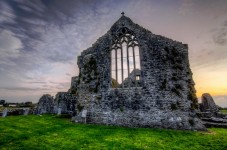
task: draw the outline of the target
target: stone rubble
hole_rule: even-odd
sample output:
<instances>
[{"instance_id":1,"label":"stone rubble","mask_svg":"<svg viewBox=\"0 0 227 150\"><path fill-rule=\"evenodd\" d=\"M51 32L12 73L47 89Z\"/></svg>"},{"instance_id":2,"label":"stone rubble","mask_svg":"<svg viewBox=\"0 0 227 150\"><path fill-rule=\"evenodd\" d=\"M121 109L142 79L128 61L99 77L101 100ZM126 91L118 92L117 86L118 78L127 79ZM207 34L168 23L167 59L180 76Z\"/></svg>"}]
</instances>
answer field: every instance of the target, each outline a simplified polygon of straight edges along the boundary
<instances>
[{"instance_id":1,"label":"stone rubble","mask_svg":"<svg viewBox=\"0 0 227 150\"><path fill-rule=\"evenodd\" d=\"M216 127L227 128L227 114L221 113L218 108L218 107L215 103L212 97L209 93L204 93L201 98L202 100L202 102L198 105L200 105L200 109L201 111L202 112L198 113L202 120L204 125L207 127Z\"/></svg>"},{"instance_id":2,"label":"stone rubble","mask_svg":"<svg viewBox=\"0 0 227 150\"><path fill-rule=\"evenodd\" d=\"M209 93L204 93L201 98L202 99L202 103L200 105L200 109L202 112L206 112L217 113L219 110L213 99Z\"/></svg>"}]
</instances>

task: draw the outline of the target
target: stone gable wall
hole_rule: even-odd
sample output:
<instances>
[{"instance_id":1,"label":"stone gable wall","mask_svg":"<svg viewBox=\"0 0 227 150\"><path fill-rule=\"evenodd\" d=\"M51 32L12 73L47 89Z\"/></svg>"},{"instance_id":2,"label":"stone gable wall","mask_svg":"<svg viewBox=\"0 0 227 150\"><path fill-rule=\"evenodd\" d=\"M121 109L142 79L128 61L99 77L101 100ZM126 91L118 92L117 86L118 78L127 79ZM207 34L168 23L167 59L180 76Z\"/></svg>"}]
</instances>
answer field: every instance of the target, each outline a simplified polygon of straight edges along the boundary
<instances>
[{"instance_id":1,"label":"stone gable wall","mask_svg":"<svg viewBox=\"0 0 227 150\"><path fill-rule=\"evenodd\" d=\"M152 127L197 130L205 129L200 119L196 117L196 112L198 109L198 102L195 94L194 83L192 77L192 73L190 69L188 57L188 49L187 45L172 40L158 35L154 35L149 31L132 22L129 18L122 16L111 28L108 32L89 48L83 51L78 58L78 65L80 70L80 74L77 78L77 94L76 111L79 113L84 109L88 110L88 116L87 121L90 123L107 124L136 127ZM134 34L139 42L141 65L141 76L142 86L137 88L111 88L111 72L110 68L111 62L110 48L113 44L113 42L120 34L122 28L125 28Z\"/></svg>"}]
</instances>

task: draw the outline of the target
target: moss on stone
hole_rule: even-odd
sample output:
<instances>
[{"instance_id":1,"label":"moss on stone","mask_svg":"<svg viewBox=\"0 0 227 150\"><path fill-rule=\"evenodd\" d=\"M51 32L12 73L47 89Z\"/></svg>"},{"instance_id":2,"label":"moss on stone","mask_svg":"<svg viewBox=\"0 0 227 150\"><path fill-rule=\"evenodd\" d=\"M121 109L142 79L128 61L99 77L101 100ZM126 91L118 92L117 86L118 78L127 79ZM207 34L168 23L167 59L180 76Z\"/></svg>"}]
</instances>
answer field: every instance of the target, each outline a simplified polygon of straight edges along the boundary
<instances>
[{"instance_id":1,"label":"moss on stone","mask_svg":"<svg viewBox=\"0 0 227 150\"><path fill-rule=\"evenodd\" d=\"M188 121L191 126L194 126L195 123L193 119L190 118Z\"/></svg>"},{"instance_id":2,"label":"moss on stone","mask_svg":"<svg viewBox=\"0 0 227 150\"><path fill-rule=\"evenodd\" d=\"M177 108L177 105L174 103L171 104L171 109L174 110L178 109Z\"/></svg>"},{"instance_id":3,"label":"moss on stone","mask_svg":"<svg viewBox=\"0 0 227 150\"><path fill-rule=\"evenodd\" d=\"M79 111L80 112L83 110L84 106L83 106L79 104L78 103L77 108Z\"/></svg>"},{"instance_id":4,"label":"moss on stone","mask_svg":"<svg viewBox=\"0 0 227 150\"><path fill-rule=\"evenodd\" d=\"M174 57L178 57L180 54L178 50L174 47L172 49L172 54Z\"/></svg>"},{"instance_id":5,"label":"moss on stone","mask_svg":"<svg viewBox=\"0 0 227 150\"><path fill-rule=\"evenodd\" d=\"M77 88L73 88L72 90L71 88L71 94L77 94Z\"/></svg>"},{"instance_id":6,"label":"moss on stone","mask_svg":"<svg viewBox=\"0 0 227 150\"><path fill-rule=\"evenodd\" d=\"M120 87L119 86L119 83L114 79L112 77L111 83L111 87L116 88Z\"/></svg>"},{"instance_id":7,"label":"moss on stone","mask_svg":"<svg viewBox=\"0 0 227 150\"><path fill-rule=\"evenodd\" d=\"M124 110L123 106L121 106L120 109L121 112L125 111Z\"/></svg>"}]
</instances>

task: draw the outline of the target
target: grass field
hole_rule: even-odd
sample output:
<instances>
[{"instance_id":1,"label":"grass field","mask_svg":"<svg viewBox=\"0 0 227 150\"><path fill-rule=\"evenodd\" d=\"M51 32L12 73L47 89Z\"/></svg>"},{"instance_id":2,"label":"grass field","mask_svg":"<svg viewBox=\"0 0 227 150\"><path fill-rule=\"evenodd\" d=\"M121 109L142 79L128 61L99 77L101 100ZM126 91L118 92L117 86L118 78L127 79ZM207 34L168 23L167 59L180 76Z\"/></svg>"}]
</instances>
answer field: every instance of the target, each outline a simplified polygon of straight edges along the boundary
<instances>
[{"instance_id":1,"label":"grass field","mask_svg":"<svg viewBox=\"0 0 227 150\"><path fill-rule=\"evenodd\" d=\"M227 114L227 110L219 110L222 112Z\"/></svg>"},{"instance_id":2,"label":"grass field","mask_svg":"<svg viewBox=\"0 0 227 150\"><path fill-rule=\"evenodd\" d=\"M227 129L213 128L209 129L209 132L177 131L173 130L151 129L141 128L131 128L107 126L95 125L88 125L71 123L68 119L57 118L56 116L50 115L38 116L31 115L27 116L11 116L4 118L0 118L0 149L39 149L125 149L175 149L173 150L181 149L185 150L189 149L200 150L212 149L217 150L227 150Z\"/></svg>"}]
</instances>

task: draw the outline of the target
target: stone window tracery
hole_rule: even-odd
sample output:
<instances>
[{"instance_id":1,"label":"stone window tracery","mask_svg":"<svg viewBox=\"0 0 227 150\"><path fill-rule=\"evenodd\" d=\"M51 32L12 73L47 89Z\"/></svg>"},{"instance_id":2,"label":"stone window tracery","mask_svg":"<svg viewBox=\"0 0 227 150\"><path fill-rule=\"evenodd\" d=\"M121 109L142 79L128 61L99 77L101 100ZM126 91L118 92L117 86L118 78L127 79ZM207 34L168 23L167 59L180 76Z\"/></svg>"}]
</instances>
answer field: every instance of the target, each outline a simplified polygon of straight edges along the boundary
<instances>
[{"instance_id":1,"label":"stone window tracery","mask_svg":"<svg viewBox=\"0 0 227 150\"><path fill-rule=\"evenodd\" d=\"M120 88L137 87L141 86L141 78L140 55L140 51L137 39L136 38L133 34L125 33L124 32L120 34L120 38L119 38L115 40L111 50L111 87L114 88Z\"/></svg>"}]
</instances>

